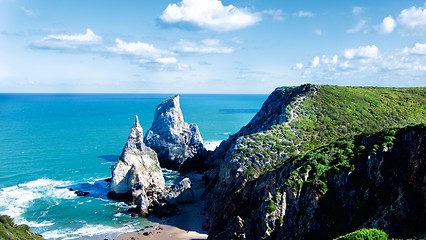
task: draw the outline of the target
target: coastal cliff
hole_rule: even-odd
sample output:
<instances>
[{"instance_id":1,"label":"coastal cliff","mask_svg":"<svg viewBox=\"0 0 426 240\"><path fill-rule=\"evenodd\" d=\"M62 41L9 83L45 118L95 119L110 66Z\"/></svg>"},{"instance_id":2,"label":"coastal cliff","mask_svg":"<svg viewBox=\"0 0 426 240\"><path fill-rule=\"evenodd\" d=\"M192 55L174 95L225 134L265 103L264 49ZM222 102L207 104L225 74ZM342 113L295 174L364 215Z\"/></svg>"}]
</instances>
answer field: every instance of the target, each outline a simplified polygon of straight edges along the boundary
<instances>
[{"instance_id":1,"label":"coastal cliff","mask_svg":"<svg viewBox=\"0 0 426 240\"><path fill-rule=\"evenodd\" d=\"M186 161L191 161L197 163L196 161L201 161L200 155L205 155L206 151L204 147L201 135L197 125L193 123L191 124L185 122L180 105L179 96L175 96L165 100L157 106L151 128L147 132L144 141L146 145L156 151L162 167L179 170Z\"/></svg>"},{"instance_id":2,"label":"coastal cliff","mask_svg":"<svg viewBox=\"0 0 426 240\"><path fill-rule=\"evenodd\" d=\"M389 164L388 168L377 170L377 162L373 163L374 157L388 154L385 148L380 148L382 139L371 145L370 153L364 152L366 146L354 142L390 128L426 123L426 88L405 89L344 87L309 85L297 87L276 88L250 123L220 145L208 162L219 167L216 175L212 180L207 191L207 219L203 226L209 230L209 239L251 239L270 238L298 239L311 236L335 237L342 233L355 230L360 227L383 227L393 236L403 236L398 234L408 234L395 229L396 223L384 217L385 210L391 208L390 202L403 199L401 194L395 192L388 199L381 193L381 188L392 185L397 186L396 190L402 192L409 191L406 180L414 178L417 184L423 180L424 172L419 171L422 165L415 161L411 164L409 155L401 161L400 165L417 166L413 173L408 173L399 179L378 180L376 175L383 172L400 173L397 166ZM354 209L370 204L376 198L382 200L375 211L376 217L357 214ZM412 196L404 195L414 204L398 213L407 214L420 210L414 206L419 203ZM354 202L349 199L361 191L365 196L365 201ZM322 148L326 148L319 159L312 160L309 156ZM365 193L369 183L353 179L368 179L378 185ZM328 208L334 200L341 204L337 213ZM408 142L403 143L395 142L394 154L398 153ZM424 141L419 138L416 143L410 143L415 153ZM423 127L419 128L413 136L421 136ZM426 228L422 225L417 232L409 232L418 235ZM417 188L412 191L421 196L423 189ZM391 134L387 137L385 142L390 145L389 139L397 138ZM337 141L343 138L350 142L344 144ZM365 158L372 162L367 167L361 163L368 162ZM341 199L326 200L336 195ZM364 177L365 171L370 172L369 178ZM398 138L404 139L404 133L399 133ZM346 224L342 224L343 216L347 217ZM356 152L362 155L351 155Z\"/></svg>"},{"instance_id":3,"label":"coastal cliff","mask_svg":"<svg viewBox=\"0 0 426 240\"><path fill-rule=\"evenodd\" d=\"M142 214L147 214L151 201L164 191L165 187L165 181L155 151L146 146L143 142L143 131L137 116L136 116L126 144L122 151L120 159L112 168L111 192L109 193L109 197L127 199L138 205Z\"/></svg>"}]
</instances>

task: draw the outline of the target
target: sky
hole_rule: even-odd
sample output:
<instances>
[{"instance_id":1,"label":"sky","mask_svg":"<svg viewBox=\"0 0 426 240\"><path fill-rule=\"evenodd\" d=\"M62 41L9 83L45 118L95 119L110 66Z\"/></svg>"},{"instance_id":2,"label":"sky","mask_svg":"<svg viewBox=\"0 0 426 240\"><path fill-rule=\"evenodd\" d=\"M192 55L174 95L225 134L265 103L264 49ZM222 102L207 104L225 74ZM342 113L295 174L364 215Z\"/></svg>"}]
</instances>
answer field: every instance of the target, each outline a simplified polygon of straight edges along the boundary
<instances>
[{"instance_id":1,"label":"sky","mask_svg":"<svg viewBox=\"0 0 426 240\"><path fill-rule=\"evenodd\" d=\"M138 1L84 0L63 1L51 0L0 0L0 92L49 93L269 93L279 86L293 86L306 83L338 85L405 87L426 86L426 1L408 0L344 0L313 1L309 0L292 1L284 0L269 1L261 0L220 1L216 0L142 0Z\"/></svg>"}]
</instances>

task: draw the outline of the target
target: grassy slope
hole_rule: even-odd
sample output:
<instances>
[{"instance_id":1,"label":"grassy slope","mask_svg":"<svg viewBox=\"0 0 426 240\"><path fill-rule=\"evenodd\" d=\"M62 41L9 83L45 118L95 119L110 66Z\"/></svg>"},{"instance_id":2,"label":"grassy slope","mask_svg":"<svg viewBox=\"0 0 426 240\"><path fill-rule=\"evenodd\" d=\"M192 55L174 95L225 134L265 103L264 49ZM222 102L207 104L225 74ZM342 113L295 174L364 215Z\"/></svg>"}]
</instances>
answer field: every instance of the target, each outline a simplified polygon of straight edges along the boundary
<instances>
[{"instance_id":1,"label":"grassy slope","mask_svg":"<svg viewBox=\"0 0 426 240\"><path fill-rule=\"evenodd\" d=\"M293 121L273 126L266 131L253 134L246 136L234 153L232 158L237 159L246 170L246 175L249 180L254 179L265 172L272 170L285 163L289 158L330 143L342 138L351 137L362 134L371 134L389 128L426 123L426 88L390 88L321 86L318 94L308 93L303 102L296 108L291 104L287 106L286 113L290 117L293 108L298 117Z\"/></svg>"},{"instance_id":2,"label":"grassy slope","mask_svg":"<svg viewBox=\"0 0 426 240\"><path fill-rule=\"evenodd\" d=\"M3 240L20 240L24 239L29 240L42 240L43 238L39 235L30 232L29 227L26 225L15 225L12 219L6 215L2 215L1 217L0 215L0 239Z\"/></svg>"}]
</instances>

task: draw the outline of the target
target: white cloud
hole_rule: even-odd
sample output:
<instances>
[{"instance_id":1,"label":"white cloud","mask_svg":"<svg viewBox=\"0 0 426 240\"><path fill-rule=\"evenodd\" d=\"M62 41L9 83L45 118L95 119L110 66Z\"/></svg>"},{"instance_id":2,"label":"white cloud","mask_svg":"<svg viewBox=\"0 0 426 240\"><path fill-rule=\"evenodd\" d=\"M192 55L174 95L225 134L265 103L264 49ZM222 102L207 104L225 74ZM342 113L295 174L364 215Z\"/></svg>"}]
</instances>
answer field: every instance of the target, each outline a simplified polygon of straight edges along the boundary
<instances>
[{"instance_id":1,"label":"white cloud","mask_svg":"<svg viewBox=\"0 0 426 240\"><path fill-rule=\"evenodd\" d=\"M413 6L409 8L402 10L397 19L400 24L406 28L412 30L416 29L420 29L425 30L426 28L426 5L425 3L425 7L418 7L418 8Z\"/></svg>"},{"instance_id":2,"label":"white cloud","mask_svg":"<svg viewBox=\"0 0 426 240\"><path fill-rule=\"evenodd\" d=\"M164 57L162 58L158 58L154 60L158 63L167 64L176 64L178 62L176 58L174 57Z\"/></svg>"},{"instance_id":3,"label":"white cloud","mask_svg":"<svg viewBox=\"0 0 426 240\"><path fill-rule=\"evenodd\" d=\"M414 47L410 48L406 47L405 49L404 47L404 53L409 54L422 55L426 55L426 44L420 43L416 43Z\"/></svg>"},{"instance_id":4,"label":"white cloud","mask_svg":"<svg viewBox=\"0 0 426 240\"><path fill-rule=\"evenodd\" d=\"M380 32L383 34L387 34L392 33L394 29L396 26L396 21L391 17L393 16L389 16L384 18L380 27Z\"/></svg>"},{"instance_id":5,"label":"white cloud","mask_svg":"<svg viewBox=\"0 0 426 240\"><path fill-rule=\"evenodd\" d=\"M360 31L368 29L367 28L367 21L365 20L361 20L357 22L355 26L347 30L348 33L355 33Z\"/></svg>"},{"instance_id":6,"label":"white cloud","mask_svg":"<svg viewBox=\"0 0 426 240\"><path fill-rule=\"evenodd\" d=\"M313 17L314 15L312 12L308 11L301 10L301 11L295 13L292 15L299 17Z\"/></svg>"},{"instance_id":7,"label":"white cloud","mask_svg":"<svg viewBox=\"0 0 426 240\"><path fill-rule=\"evenodd\" d=\"M344 50L343 56L348 59L359 58L374 58L378 57L379 52L379 48L377 46L373 45L369 45L367 46L361 46L357 48L353 48L347 49Z\"/></svg>"},{"instance_id":8,"label":"white cloud","mask_svg":"<svg viewBox=\"0 0 426 240\"><path fill-rule=\"evenodd\" d=\"M354 6L353 8L352 6L352 13L353 15L358 16L364 14L366 9L363 7L358 6Z\"/></svg>"},{"instance_id":9,"label":"white cloud","mask_svg":"<svg viewBox=\"0 0 426 240\"><path fill-rule=\"evenodd\" d=\"M116 45L108 48L108 52L124 56L129 57L132 62L142 65L155 70L163 70L167 66L172 66L176 69L181 69L181 67L186 65L178 64L178 61L172 52L167 51L156 48L153 44L146 43L138 41L134 42L127 42L117 38L116 41Z\"/></svg>"},{"instance_id":10,"label":"white cloud","mask_svg":"<svg viewBox=\"0 0 426 240\"><path fill-rule=\"evenodd\" d=\"M261 20L261 13L252 13L248 10L238 8L232 5L224 6L220 0L183 0L179 3L175 4L169 4L160 17L163 22L170 24L187 24L204 29L221 32L242 29L253 25Z\"/></svg>"},{"instance_id":11,"label":"white cloud","mask_svg":"<svg viewBox=\"0 0 426 240\"><path fill-rule=\"evenodd\" d=\"M320 60L318 56L314 56L312 61L311 63L311 67L313 68L317 68L319 66Z\"/></svg>"},{"instance_id":12,"label":"white cloud","mask_svg":"<svg viewBox=\"0 0 426 240\"><path fill-rule=\"evenodd\" d=\"M215 39L206 39L200 42L194 42L185 40L181 40L171 49L178 52L193 53L202 53L206 54L211 53L231 53L235 51L235 48L226 46L223 46L219 40Z\"/></svg>"},{"instance_id":13,"label":"white cloud","mask_svg":"<svg viewBox=\"0 0 426 240\"><path fill-rule=\"evenodd\" d=\"M331 81L330 80L346 81L351 84L356 83L357 79L362 82L375 85L382 84L383 79L387 79L386 84L393 85L393 79L396 84L400 84L405 81L416 82L421 85L425 85L426 73L426 44L418 43L411 47L407 47L402 51L397 49L393 51L383 54L379 54L379 48L374 45L345 49L341 56L335 55L330 56L324 55L314 57L311 63L311 68L307 68L299 69L296 67L293 68L299 72L301 78ZM304 63L300 62L296 64L302 66Z\"/></svg>"},{"instance_id":14,"label":"white cloud","mask_svg":"<svg viewBox=\"0 0 426 240\"><path fill-rule=\"evenodd\" d=\"M300 70L303 69L304 66L302 62L298 62L300 63L296 63L295 68L296 70Z\"/></svg>"},{"instance_id":15,"label":"white cloud","mask_svg":"<svg viewBox=\"0 0 426 240\"><path fill-rule=\"evenodd\" d=\"M74 49L83 46L94 45L99 44L102 40L102 38L94 33L91 29L87 28L85 34L73 34L69 35L67 34L49 35L35 42L33 46L40 48L65 49Z\"/></svg>"},{"instance_id":16,"label":"white cloud","mask_svg":"<svg viewBox=\"0 0 426 240\"><path fill-rule=\"evenodd\" d=\"M114 53L126 55L130 55L142 57L153 59L161 57L163 54L167 54L167 52L156 48L155 49L154 45L138 41L136 42L126 42L122 40L117 38L115 41L116 41L116 45L113 47L108 48L109 50L110 51Z\"/></svg>"}]
</instances>

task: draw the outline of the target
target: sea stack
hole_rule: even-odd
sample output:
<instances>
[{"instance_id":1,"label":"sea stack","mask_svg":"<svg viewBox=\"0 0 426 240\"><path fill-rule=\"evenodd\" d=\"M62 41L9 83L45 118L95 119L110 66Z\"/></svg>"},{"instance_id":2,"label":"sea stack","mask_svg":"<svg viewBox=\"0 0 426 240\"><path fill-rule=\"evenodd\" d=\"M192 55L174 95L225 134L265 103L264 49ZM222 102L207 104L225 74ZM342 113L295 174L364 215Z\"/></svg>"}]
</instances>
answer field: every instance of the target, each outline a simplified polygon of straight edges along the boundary
<instances>
[{"instance_id":1,"label":"sea stack","mask_svg":"<svg viewBox=\"0 0 426 240\"><path fill-rule=\"evenodd\" d=\"M193 123L189 124L185 122L180 106L179 100L179 96L174 96L165 100L157 106L153 122L144 139L145 144L156 151L162 167L164 167L179 170L184 162L190 160L194 160L206 152L200 132L197 125Z\"/></svg>"},{"instance_id":2,"label":"sea stack","mask_svg":"<svg viewBox=\"0 0 426 240\"><path fill-rule=\"evenodd\" d=\"M161 194L164 191L165 183L156 152L143 143L143 130L140 124L137 115L130 131L127 143L123 149L120 159L112 168L112 172L111 191L108 196L112 198L118 198L125 199L137 204L141 214L147 214L149 205L151 204L151 199L155 199L157 195Z\"/></svg>"}]
</instances>

